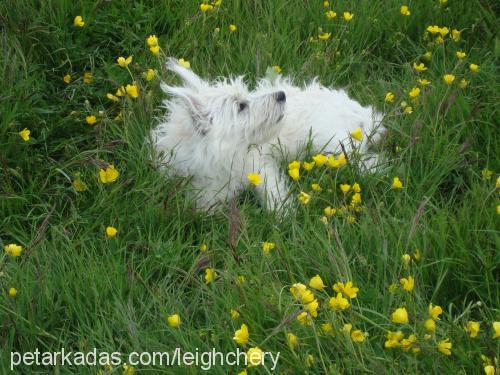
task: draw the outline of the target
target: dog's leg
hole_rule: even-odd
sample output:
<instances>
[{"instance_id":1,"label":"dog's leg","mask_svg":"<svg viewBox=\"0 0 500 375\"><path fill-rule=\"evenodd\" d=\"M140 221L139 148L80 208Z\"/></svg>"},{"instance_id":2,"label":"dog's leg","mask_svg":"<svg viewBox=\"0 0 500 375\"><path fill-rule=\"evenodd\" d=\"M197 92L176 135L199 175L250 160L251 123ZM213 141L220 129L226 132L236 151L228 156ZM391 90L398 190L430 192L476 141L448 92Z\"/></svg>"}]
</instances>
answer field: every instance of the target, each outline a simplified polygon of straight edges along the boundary
<instances>
[{"instance_id":1,"label":"dog's leg","mask_svg":"<svg viewBox=\"0 0 500 375\"><path fill-rule=\"evenodd\" d=\"M289 189L285 181L285 177L280 172L278 167L273 161L269 161L269 163L266 163L261 171L263 179L263 183L256 188L263 204L270 211L281 210L286 211L287 199Z\"/></svg>"}]
</instances>

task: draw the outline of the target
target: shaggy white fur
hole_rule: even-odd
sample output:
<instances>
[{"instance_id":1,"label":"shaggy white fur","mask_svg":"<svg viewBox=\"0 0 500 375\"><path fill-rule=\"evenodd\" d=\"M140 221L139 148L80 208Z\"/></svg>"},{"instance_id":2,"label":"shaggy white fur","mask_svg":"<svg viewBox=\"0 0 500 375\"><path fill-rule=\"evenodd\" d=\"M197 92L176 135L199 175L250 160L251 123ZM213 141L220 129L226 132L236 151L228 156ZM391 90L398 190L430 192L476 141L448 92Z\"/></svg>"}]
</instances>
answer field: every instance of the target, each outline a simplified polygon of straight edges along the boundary
<instances>
[{"instance_id":1,"label":"shaggy white fur","mask_svg":"<svg viewBox=\"0 0 500 375\"><path fill-rule=\"evenodd\" d=\"M260 80L255 91L250 92L241 77L210 82L203 80L190 70L179 65L175 59L170 59L167 64L168 69L179 75L184 85L179 87L169 86L163 83L161 87L172 98L164 101L167 111L166 117L150 134L158 158L167 165L167 172L192 177L192 184L196 192L196 205L198 209L207 210L231 199L249 185L247 173L260 173L264 182L256 187L267 208L272 210L283 207L288 194L287 178L279 169L280 157L290 158L296 156L309 142L315 150L330 153L351 152L354 144L349 134L359 127L363 133L363 140L355 146L367 158L370 169L377 162L377 156L367 154L369 144L378 140L385 129L380 124L383 116L369 107L364 107L350 98L345 91L326 88L316 81L302 88L294 86L290 79L279 77L272 82L266 79Z\"/></svg>"}]
</instances>

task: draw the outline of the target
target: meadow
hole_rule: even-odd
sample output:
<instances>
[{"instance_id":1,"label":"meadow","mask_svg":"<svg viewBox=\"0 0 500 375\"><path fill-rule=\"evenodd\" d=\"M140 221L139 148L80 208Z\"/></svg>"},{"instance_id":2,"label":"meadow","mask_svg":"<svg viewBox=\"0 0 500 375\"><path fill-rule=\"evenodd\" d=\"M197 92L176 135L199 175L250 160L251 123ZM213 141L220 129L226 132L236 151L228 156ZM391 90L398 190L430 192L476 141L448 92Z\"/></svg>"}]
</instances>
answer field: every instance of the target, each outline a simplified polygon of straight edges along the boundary
<instances>
[{"instance_id":1,"label":"meadow","mask_svg":"<svg viewBox=\"0 0 500 375\"><path fill-rule=\"evenodd\" d=\"M207 2L173 0L111 1L0 1L0 80L0 373L10 373L12 353L98 350L102 352L205 351L280 352L278 366L213 366L209 374L493 374L499 371L498 355L500 351L499 268L500 169L498 60L500 52L498 3L482 0L374 1L227 0ZM308 153L283 170L289 172L294 209L284 219L263 210L251 189L227 207L213 214L195 212L186 178L164 178L145 138L165 112L160 82L179 83L163 66L170 55L206 78L244 74L251 86L261 76L291 75L298 85L317 77L324 85L346 88L352 97L383 112L389 133L379 150L388 160L378 173L360 174L355 155L341 166L320 154ZM109 364L70 366L18 365L13 373L96 374L201 374L201 367Z\"/></svg>"}]
</instances>

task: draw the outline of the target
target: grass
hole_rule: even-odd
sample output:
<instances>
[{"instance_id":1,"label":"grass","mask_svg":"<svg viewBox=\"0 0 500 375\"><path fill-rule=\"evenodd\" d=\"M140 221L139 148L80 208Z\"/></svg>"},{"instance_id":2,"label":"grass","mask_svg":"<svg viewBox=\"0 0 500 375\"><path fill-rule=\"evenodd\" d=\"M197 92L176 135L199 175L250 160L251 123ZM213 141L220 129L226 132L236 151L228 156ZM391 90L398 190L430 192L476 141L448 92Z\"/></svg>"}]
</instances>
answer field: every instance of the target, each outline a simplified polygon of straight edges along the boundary
<instances>
[{"instance_id":1,"label":"grass","mask_svg":"<svg viewBox=\"0 0 500 375\"><path fill-rule=\"evenodd\" d=\"M482 373L487 361L495 363L500 341L493 339L492 321L499 321L499 250L496 173L485 177L483 170L499 171L498 104L498 6L482 0L408 2L411 16L401 16L399 1L341 1L332 3L338 17L328 21L322 1L260 0L249 1L227 0L210 12L202 13L197 2L168 0L123 2L21 1L0 3L0 72L3 89L0 95L0 246L16 243L24 247L20 258L0 254L0 368L6 374L10 367L10 352L73 350L111 352L193 350L232 352L237 346L231 338L243 322L250 328L250 343L241 349L257 346L280 355L278 373L392 373ZM250 83L265 73L268 66L277 65L299 82L318 76L323 84L346 87L354 98L385 111L390 135L382 150L391 160L384 174L360 175L353 164L337 170L315 168L293 183L293 193L311 192L310 183L319 182L323 189L306 205L300 205L282 222L260 208L250 191L232 207L212 215L194 212L185 180L163 178L152 161L145 137L163 113L159 80L175 81L163 67L165 56L183 57L204 77L245 74ZM293 283L306 283L318 273L328 288L314 292L320 306L312 326L302 326L294 317L303 309L288 290ZM331 217L325 226L320 219L324 206L341 207L347 202L337 186L344 182L361 184L363 207L351 224L342 213ZM59 366L17 366L16 373L50 372L68 374L123 373L122 366ZM335 282L352 280L360 291L347 310L337 313L327 306ZM388 330L417 335L418 352L383 348ZM136 80L140 98L109 101L105 94ZM135 366L136 373L198 373L199 367ZM447 34L440 45L425 29L431 24L462 30L458 43ZM435 333L424 339L429 302L444 308ZM113 163L121 174L115 183L100 184L98 168ZM347 322L368 335L363 343L356 343L341 329ZM419 75L431 81L415 101L407 97ZM391 323L391 312L404 305L410 316L408 325ZM416 279L413 292L388 288L410 274ZM145 41L150 34L157 34L162 51L157 57L149 51ZM438 352L436 343L449 337L453 344L451 357ZM470 321L481 322L479 335L472 339L463 328ZM213 267L220 277L209 285L204 282L204 268ZM182 322L178 329L167 326L166 316L178 312ZM117 56L135 56L127 71L116 64ZM216 366L210 373L237 373L244 368ZM288 332L299 336L299 345L292 350L285 339ZM78 193L72 185L79 173L88 190ZM263 257L261 245L265 241L275 242L276 248ZM158 76L148 83L142 75L149 68L158 70ZM429 69L417 75L411 64L423 61ZM402 254L414 255L417 248L422 256L404 265ZM402 190L390 189L394 175L405 184ZM328 41L317 41L320 28L333 34ZM25 143L17 133L29 127L32 137ZM414 107L411 114L401 113L401 100ZM321 323L332 322L333 333L321 333ZM115 239L105 236L106 226L118 228ZM84 28L72 26L75 15L84 17ZM441 78L448 73L457 76L450 87ZM349 24L342 19L343 10L356 14ZM388 90L396 94L395 103L383 102ZM83 72L93 72L93 83L83 83ZM271 371L260 367L248 369L249 375ZM89 114L98 117L95 126L84 123ZM468 63L479 64L479 73L469 72ZM468 53L462 62L455 57L458 49ZM237 309L241 317L231 320L230 309ZM462 77L469 82L467 89L458 88ZM12 286L19 292L13 298L7 294ZM62 79L69 73L73 80L67 85ZM230 34L228 24L235 24L238 29ZM427 51L433 52L430 61L423 57ZM199 251L201 243L209 246L206 252Z\"/></svg>"}]
</instances>

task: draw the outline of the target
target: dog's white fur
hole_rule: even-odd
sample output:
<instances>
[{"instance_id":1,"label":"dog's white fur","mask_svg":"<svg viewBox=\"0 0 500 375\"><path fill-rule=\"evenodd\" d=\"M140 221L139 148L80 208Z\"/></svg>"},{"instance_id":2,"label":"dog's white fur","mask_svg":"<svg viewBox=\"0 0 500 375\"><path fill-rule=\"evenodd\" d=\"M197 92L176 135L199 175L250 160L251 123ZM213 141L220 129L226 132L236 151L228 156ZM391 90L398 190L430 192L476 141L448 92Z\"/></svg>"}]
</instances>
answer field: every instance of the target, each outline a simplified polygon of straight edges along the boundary
<instances>
[{"instance_id":1,"label":"dog's white fur","mask_svg":"<svg viewBox=\"0 0 500 375\"><path fill-rule=\"evenodd\" d=\"M256 90L250 92L241 77L210 82L202 79L190 70L182 67L173 58L167 62L168 69L176 73L183 80L183 86L175 87L162 83L161 88L172 97L164 102L168 111L166 117L151 133L151 140L159 158L168 165L167 170L177 175L192 177L192 185L197 192L196 201L197 208L207 210L233 198L248 185L247 173L260 173L264 182L256 188L264 203L271 210L282 207L288 193L287 177L279 170L279 158L284 156L288 158L295 157L310 142L315 150L327 153L340 153L342 149L349 153L354 146L348 134L360 126L364 134L363 141L355 147L366 156L369 144L378 140L384 129L380 124L382 116L370 107L364 107L350 98L345 91L326 88L316 81L302 88L294 86L288 78L278 78L272 82L266 79L259 80ZM376 155L369 156L370 167L377 161Z\"/></svg>"}]
</instances>

